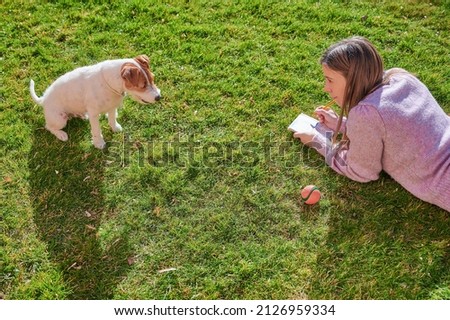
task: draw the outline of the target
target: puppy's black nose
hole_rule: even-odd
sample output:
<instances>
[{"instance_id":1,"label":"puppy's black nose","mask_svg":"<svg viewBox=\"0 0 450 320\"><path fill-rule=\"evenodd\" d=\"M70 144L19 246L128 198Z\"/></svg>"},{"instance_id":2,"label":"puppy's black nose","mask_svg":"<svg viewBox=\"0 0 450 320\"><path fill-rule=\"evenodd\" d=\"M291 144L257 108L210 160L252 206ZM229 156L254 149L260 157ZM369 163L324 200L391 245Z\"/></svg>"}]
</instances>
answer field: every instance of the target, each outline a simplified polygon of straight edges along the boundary
<instances>
[{"instance_id":1,"label":"puppy's black nose","mask_svg":"<svg viewBox=\"0 0 450 320\"><path fill-rule=\"evenodd\" d=\"M161 96L159 95L155 97L155 101L159 101L161 98Z\"/></svg>"}]
</instances>

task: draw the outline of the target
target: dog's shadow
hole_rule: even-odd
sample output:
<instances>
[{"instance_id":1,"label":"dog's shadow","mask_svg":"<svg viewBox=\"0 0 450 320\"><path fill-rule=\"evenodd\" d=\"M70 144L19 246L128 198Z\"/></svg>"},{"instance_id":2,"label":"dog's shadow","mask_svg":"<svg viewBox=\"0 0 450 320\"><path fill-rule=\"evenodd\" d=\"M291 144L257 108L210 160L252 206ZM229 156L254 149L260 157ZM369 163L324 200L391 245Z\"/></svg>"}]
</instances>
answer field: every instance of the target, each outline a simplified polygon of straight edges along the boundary
<instances>
[{"instance_id":1,"label":"dog's shadow","mask_svg":"<svg viewBox=\"0 0 450 320\"><path fill-rule=\"evenodd\" d=\"M38 228L40 239L45 242L52 262L57 265L64 278L64 286L68 288L67 299L113 299L115 288L129 267L127 260L130 250L126 235L119 236L106 245L100 243L98 230L102 219L107 219L114 211L114 207L105 204L102 188L104 177L104 153L91 147L83 149L81 143L90 138L86 134L89 130L87 122L73 118L66 129L69 135L69 141L61 142L43 128L35 128L32 147L29 157L30 189L34 212L34 220Z\"/></svg>"}]
</instances>

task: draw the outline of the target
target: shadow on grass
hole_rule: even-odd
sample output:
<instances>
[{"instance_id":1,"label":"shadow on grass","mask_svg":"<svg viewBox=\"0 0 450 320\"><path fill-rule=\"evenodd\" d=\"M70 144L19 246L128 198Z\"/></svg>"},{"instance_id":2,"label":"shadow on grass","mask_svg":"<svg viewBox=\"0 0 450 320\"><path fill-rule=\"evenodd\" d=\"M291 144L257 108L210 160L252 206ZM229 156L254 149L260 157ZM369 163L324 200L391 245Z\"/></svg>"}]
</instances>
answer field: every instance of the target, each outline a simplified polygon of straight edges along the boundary
<instances>
[{"instance_id":1,"label":"shadow on grass","mask_svg":"<svg viewBox=\"0 0 450 320\"><path fill-rule=\"evenodd\" d=\"M63 298L72 299L108 299L113 297L114 289L128 269L127 259L130 249L125 236L118 237L109 244L101 244L98 237L98 229L103 219L107 219L113 212L114 208L105 207L102 189L104 174L104 153L93 148L83 150L81 144L85 139L89 139L89 125L82 120L72 119L68 125L69 142L61 142L43 128L35 129L32 149L29 156L30 186L34 212L34 219L39 231L41 240L45 242L53 263L58 266L64 277L65 285L71 293Z\"/></svg>"},{"instance_id":2,"label":"shadow on grass","mask_svg":"<svg viewBox=\"0 0 450 320\"><path fill-rule=\"evenodd\" d=\"M450 243L448 230L450 230L450 217L444 210L416 199L385 174L379 181L363 185L349 181L343 182L343 186L336 196L340 199L333 204L334 208L328 223L329 231L324 246L318 251L317 264L311 285L310 299L450 299L450 291L448 287L450 281Z\"/></svg>"}]
</instances>

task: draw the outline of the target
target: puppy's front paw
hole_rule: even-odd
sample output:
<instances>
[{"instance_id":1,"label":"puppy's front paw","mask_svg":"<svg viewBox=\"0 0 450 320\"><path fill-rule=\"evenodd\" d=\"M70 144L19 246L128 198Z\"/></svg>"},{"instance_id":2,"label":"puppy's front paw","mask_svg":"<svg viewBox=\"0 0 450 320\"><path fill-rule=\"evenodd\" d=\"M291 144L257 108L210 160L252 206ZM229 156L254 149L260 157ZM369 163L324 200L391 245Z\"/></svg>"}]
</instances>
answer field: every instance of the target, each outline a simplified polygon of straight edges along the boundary
<instances>
[{"instance_id":1,"label":"puppy's front paw","mask_svg":"<svg viewBox=\"0 0 450 320\"><path fill-rule=\"evenodd\" d=\"M105 140L104 142L103 138L94 138L93 140L93 144L95 147L99 149L103 149L106 145Z\"/></svg>"},{"instance_id":2,"label":"puppy's front paw","mask_svg":"<svg viewBox=\"0 0 450 320\"><path fill-rule=\"evenodd\" d=\"M123 130L121 125L118 123L113 124L115 125L111 125L111 128L113 132L121 132Z\"/></svg>"}]
</instances>

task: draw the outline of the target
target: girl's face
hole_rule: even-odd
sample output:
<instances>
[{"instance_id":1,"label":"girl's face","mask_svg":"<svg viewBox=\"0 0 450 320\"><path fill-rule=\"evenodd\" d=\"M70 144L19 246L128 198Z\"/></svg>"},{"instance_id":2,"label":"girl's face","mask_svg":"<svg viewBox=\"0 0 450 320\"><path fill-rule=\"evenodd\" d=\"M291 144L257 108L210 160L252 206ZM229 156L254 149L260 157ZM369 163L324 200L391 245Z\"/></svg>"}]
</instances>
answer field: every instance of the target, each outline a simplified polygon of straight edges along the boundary
<instances>
[{"instance_id":1,"label":"girl's face","mask_svg":"<svg viewBox=\"0 0 450 320\"><path fill-rule=\"evenodd\" d=\"M345 77L340 73L329 68L326 64L322 64L322 68L325 79L324 91L328 93L332 99L337 103L341 108L343 103L345 93L346 81Z\"/></svg>"}]
</instances>

